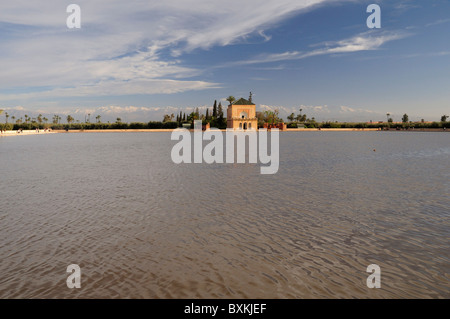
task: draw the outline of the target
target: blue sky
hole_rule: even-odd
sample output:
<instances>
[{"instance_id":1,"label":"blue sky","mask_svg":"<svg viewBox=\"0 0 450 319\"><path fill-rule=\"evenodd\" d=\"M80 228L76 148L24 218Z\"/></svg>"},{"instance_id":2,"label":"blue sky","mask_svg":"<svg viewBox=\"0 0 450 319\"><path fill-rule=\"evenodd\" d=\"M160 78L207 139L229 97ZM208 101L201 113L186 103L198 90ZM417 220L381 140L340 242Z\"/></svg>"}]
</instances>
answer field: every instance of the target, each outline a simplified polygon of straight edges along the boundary
<instances>
[{"instance_id":1,"label":"blue sky","mask_svg":"<svg viewBox=\"0 0 450 319\"><path fill-rule=\"evenodd\" d=\"M17 117L38 114L70 114L82 122L88 112L93 119L99 113L104 121L120 117L125 121L161 120L164 113L188 112L197 107L203 110L212 106L214 100L223 101L227 96L246 97L252 90L258 110L278 109L283 117L302 108L304 113L321 121L335 120L344 121L381 121L390 112L397 121L406 112L412 120L439 120L442 114L450 114L450 2L445 0L416 1L412 0L368 1L346 0L266 0L226 1L204 0L133 1L105 0L64 2L59 0L33 1L19 0L0 3L0 108ZM366 8L371 2L381 6L382 29L368 29ZM68 29L66 7L74 2L81 7L81 29Z\"/></svg>"}]
</instances>

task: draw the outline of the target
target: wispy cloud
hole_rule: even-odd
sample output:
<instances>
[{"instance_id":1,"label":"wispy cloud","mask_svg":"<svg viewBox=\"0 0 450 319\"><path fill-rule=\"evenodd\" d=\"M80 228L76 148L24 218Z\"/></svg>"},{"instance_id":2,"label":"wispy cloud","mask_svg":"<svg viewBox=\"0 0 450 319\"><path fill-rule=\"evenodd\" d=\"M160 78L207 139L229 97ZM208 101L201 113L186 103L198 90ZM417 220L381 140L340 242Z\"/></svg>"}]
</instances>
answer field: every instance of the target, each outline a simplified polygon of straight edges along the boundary
<instances>
[{"instance_id":1,"label":"wispy cloud","mask_svg":"<svg viewBox=\"0 0 450 319\"><path fill-rule=\"evenodd\" d=\"M393 6L397 10L404 11L416 8L421 8L419 7L421 6L416 3L414 3L414 0L403 0Z\"/></svg>"},{"instance_id":2,"label":"wispy cloud","mask_svg":"<svg viewBox=\"0 0 450 319\"><path fill-rule=\"evenodd\" d=\"M450 51L441 51L437 52L427 52L419 53L407 54L401 57L404 58L412 58L431 57L444 57L450 55Z\"/></svg>"},{"instance_id":3,"label":"wispy cloud","mask_svg":"<svg viewBox=\"0 0 450 319\"><path fill-rule=\"evenodd\" d=\"M188 81L166 80L149 79L147 80L119 81L109 81L101 82L90 85L79 85L75 87L65 88L55 88L38 92L21 93L11 94L0 94L0 101L6 101L22 99L59 98L64 97L109 96L131 95L144 94L169 94L187 91L193 91L220 87L219 84L201 81Z\"/></svg>"},{"instance_id":4,"label":"wispy cloud","mask_svg":"<svg viewBox=\"0 0 450 319\"><path fill-rule=\"evenodd\" d=\"M291 60L298 60L316 56L325 55L375 50L380 49L385 43L404 38L410 35L404 32L382 32L375 35L370 32L366 32L351 38L333 42L326 42L314 45L321 48L306 52L294 51L289 51L281 53L269 54L262 54L251 59L229 63L225 66L236 65L258 64L277 62Z\"/></svg>"},{"instance_id":5,"label":"wispy cloud","mask_svg":"<svg viewBox=\"0 0 450 319\"><path fill-rule=\"evenodd\" d=\"M441 19L436 21L435 21L431 23L426 24L425 26L428 27L442 24L447 23L449 23L450 21L450 19Z\"/></svg>"},{"instance_id":6,"label":"wispy cloud","mask_svg":"<svg viewBox=\"0 0 450 319\"><path fill-rule=\"evenodd\" d=\"M8 27L0 28L0 35L5 35L0 42L0 57L2 73L0 85L3 89L14 88L25 88L26 94L0 94L0 100L19 98L103 95L108 94L137 94L170 93L219 87L217 83L190 80L201 74L201 70L184 67L180 56L186 52L237 43L252 35L258 36L265 42L272 38L264 32L267 28L285 18L331 0L246 0L213 1L207 0L127 1L115 0L77 1L81 8L82 27L79 31L66 29L66 4L58 0L33 1L17 0L0 3L0 23Z\"/></svg>"}]
</instances>

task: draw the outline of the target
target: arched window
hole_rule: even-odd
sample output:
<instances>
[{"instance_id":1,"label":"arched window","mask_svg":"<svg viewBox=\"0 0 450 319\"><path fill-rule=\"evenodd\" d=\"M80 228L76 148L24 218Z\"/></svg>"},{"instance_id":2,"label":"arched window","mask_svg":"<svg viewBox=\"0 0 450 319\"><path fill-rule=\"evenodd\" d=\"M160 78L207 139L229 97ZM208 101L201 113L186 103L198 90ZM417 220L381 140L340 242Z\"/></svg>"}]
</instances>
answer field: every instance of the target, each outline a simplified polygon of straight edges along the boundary
<instances>
[{"instance_id":1,"label":"arched window","mask_svg":"<svg viewBox=\"0 0 450 319\"><path fill-rule=\"evenodd\" d=\"M244 123L244 130L247 130L247 123Z\"/></svg>"},{"instance_id":2,"label":"arched window","mask_svg":"<svg viewBox=\"0 0 450 319\"><path fill-rule=\"evenodd\" d=\"M252 128L252 124L250 122L248 125L249 130L250 129Z\"/></svg>"},{"instance_id":3,"label":"arched window","mask_svg":"<svg viewBox=\"0 0 450 319\"><path fill-rule=\"evenodd\" d=\"M239 123L239 129L242 130L242 123Z\"/></svg>"},{"instance_id":4,"label":"arched window","mask_svg":"<svg viewBox=\"0 0 450 319\"><path fill-rule=\"evenodd\" d=\"M244 111L245 112L241 112L239 117L242 119L247 119L248 117L248 113Z\"/></svg>"}]
</instances>

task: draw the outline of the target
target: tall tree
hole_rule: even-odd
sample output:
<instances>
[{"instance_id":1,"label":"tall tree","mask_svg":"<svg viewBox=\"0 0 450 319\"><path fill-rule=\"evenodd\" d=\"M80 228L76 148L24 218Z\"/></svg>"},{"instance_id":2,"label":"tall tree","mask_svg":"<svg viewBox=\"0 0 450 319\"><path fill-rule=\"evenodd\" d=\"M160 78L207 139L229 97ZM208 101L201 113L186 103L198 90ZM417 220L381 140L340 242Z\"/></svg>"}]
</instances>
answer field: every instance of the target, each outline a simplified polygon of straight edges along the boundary
<instances>
[{"instance_id":1,"label":"tall tree","mask_svg":"<svg viewBox=\"0 0 450 319\"><path fill-rule=\"evenodd\" d=\"M265 121L269 124L275 124L282 123L283 121L283 120L279 118L279 110L276 110L272 111L265 111L264 113L265 117Z\"/></svg>"},{"instance_id":2,"label":"tall tree","mask_svg":"<svg viewBox=\"0 0 450 319\"><path fill-rule=\"evenodd\" d=\"M209 110L207 107L206 112L206 114L205 119L208 120L209 120Z\"/></svg>"},{"instance_id":3,"label":"tall tree","mask_svg":"<svg viewBox=\"0 0 450 319\"><path fill-rule=\"evenodd\" d=\"M70 125L74 120L74 118L70 115L68 115L66 119L67 119L67 123Z\"/></svg>"},{"instance_id":4,"label":"tall tree","mask_svg":"<svg viewBox=\"0 0 450 319\"><path fill-rule=\"evenodd\" d=\"M226 99L230 104L230 105L235 101L235 97L234 96L230 96Z\"/></svg>"},{"instance_id":5,"label":"tall tree","mask_svg":"<svg viewBox=\"0 0 450 319\"><path fill-rule=\"evenodd\" d=\"M293 113L292 113L286 118L291 122L293 122L295 118L295 114Z\"/></svg>"},{"instance_id":6,"label":"tall tree","mask_svg":"<svg viewBox=\"0 0 450 319\"><path fill-rule=\"evenodd\" d=\"M213 110L212 116L215 120L217 117L217 100L214 101Z\"/></svg>"},{"instance_id":7,"label":"tall tree","mask_svg":"<svg viewBox=\"0 0 450 319\"><path fill-rule=\"evenodd\" d=\"M188 115L187 120L188 122L192 122L199 119L199 118L196 112L192 112Z\"/></svg>"},{"instance_id":8,"label":"tall tree","mask_svg":"<svg viewBox=\"0 0 450 319\"><path fill-rule=\"evenodd\" d=\"M218 119L219 125L223 125L224 119L223 109L222 106L221 102L219 102L218 111Z\"/></svg>"},{"instance_id":9,"label":"tall tree","mask_svg":"<svg viewBox=\"0 0 450 319\"><path fill-rule=\"evenodd\" d=\"M409 122L409 118L407 114L405 113L402 118L402 122L404 123L408 123Z\"/></svg>"},{"instance_id":10,"label":"tall tree","mask_svg":"<svg viewBox=\"0 0 450 319\"><path fill-rule=\"evenodd\" d=\"M296 116L296 120L299 122L305 122L306 120L306 116L307 118L306 114L302 115L301 113Z\"/></svg>"},{"instance_id":11,"label":"tall tree","mask_svg":"<svg viewBox=\"0 0 450 319\"><path fill-rule=\"evenodd\" d=\"M441 122L444 122L445 123L449 117L450 116L444 115L441 117Z\"/></svg>"}]
</instances>

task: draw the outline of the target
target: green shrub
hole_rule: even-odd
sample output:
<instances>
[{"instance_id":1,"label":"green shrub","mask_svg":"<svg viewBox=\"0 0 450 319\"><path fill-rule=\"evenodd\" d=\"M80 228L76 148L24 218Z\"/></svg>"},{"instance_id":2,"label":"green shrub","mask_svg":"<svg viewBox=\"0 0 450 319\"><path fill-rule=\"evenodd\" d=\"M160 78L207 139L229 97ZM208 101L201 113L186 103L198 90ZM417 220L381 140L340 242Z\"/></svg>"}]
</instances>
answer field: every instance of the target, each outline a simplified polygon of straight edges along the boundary
<instances>
[{"instance_id":1,"label":"green shrub","mask_svg":"<svg viewBox=\"0 0 450 319\"><path fill-rule=\"evenodd\" d=\"M166 129L174 129L178 127L178 122L166 122L164 123L163 124L163 128Z\"/></svg>"}]
</instances>

